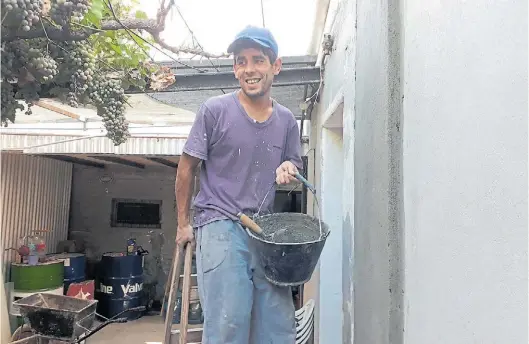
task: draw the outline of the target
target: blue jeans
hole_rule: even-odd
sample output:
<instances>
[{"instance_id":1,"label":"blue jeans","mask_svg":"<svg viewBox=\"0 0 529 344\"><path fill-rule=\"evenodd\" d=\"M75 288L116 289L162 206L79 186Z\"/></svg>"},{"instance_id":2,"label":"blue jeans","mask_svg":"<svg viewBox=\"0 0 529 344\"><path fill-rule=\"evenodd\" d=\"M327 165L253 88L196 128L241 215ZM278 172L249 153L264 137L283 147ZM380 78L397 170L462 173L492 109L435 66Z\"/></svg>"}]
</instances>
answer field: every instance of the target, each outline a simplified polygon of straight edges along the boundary
<instances>
[{"instance_id":1,"label":"blue jeans","mask_svg":"<svg viewBox=\"0 0 529 344\"><path fill-rule=\"evenodd\" d=\"M239 223L230 220L218 220L195 230L199 296L204 314L204 323L202 344L294 344L296 335L295 324L295 311L292 297L291 288L275 286L266 280L248 235Z\"/></svg>"}]
</instances>

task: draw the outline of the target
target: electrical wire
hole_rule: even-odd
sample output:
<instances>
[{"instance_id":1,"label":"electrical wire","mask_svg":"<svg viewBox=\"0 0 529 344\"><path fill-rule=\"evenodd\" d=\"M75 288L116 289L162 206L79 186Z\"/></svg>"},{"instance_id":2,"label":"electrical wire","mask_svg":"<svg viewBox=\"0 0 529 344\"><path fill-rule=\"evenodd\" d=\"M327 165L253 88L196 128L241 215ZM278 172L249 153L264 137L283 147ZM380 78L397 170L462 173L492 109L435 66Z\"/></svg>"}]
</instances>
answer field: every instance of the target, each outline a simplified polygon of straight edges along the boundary
<instances>
[{"instance_id":1,"label":"electrical wire","mask_svg":"<svg viewBox=\"0 0 529 344\"><path fill-rule=\"evenodd\" d=\"M187 64L175 58L164 51L145 39L145 38L135 32L122 23L112 9L112 5L111 5L109 0L107 0L106 2L105 0L105 5L111 9L111 11L114 18L118 23L121 27L127 31L143 41L150 46L155 49L162 53L164 55L168 57L175 62L189 68L196 70L201 73L207 72L206 71Z\"/></svg>"},{"instance_id":2,"label":"electrical wire","mask_svg":"<svg viewBox=\"0 0 529 344\"><path fill-rule=\"evenodd\" d=\"M179 7L175 6L176 9L178 13L184 24L190 33L194 43L202 50L204 50L203 46L200 44L193 31L184 17ZM215 69L218 72L220 72L219 68L212 62L209 56L207 58L210 63ZM224 95L226 93L224 89L220 89Z\"/></svg>"},{"instance_id":3,"label":"electrical wire","mask_svg":"<svg viewBox=\"0 0 529 344\"><path fill-rule=\"evenodd\" d=\"M129 35L133 34L140 39L174 61L189 68L193 69L201 73L207 72L205 70L201 69L191 66L176 59L171 56L162 50L152 44L122 23L117 16L112 7L110 0L106 0L105 4L110 10L114 18L129 34ZM198 42L198 40L185 19L179 8L176 6L177 11L180 16L193 39L201 50L204 50L203 46ZM166 105L172 105L159 99L148 93L141 91L151 99ZM208 60L215 69L219 72L220 71L214 64L208 55ZM220 89L224 95L226 90ZM133 40L137 45L137 43L133 38ZM149 57L151 56L147 54Z\"/></svg>"}]
</instances>

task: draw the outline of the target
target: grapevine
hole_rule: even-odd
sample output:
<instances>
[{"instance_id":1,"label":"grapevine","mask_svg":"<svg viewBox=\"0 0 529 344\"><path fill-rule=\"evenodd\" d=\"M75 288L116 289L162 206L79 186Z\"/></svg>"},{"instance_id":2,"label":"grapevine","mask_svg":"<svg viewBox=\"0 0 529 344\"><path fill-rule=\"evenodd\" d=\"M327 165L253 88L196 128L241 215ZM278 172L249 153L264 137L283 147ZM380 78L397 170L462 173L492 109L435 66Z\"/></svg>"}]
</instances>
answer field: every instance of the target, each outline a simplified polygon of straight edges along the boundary
<instances>
[{"instance_id":1,"label":"grapevine","mask_svg":"<svg viewBox=\"0 0 529 344\"><path fill-rule=\"evenodd\" d=\"M41 94L54 95L72 107L92 104L97 110L97 115L101 117L109 138L117 145L122 144L129 136L128 125L125 119L125 110L126 98L121 79L113 79L109 77L110 71L107 64L98 62L92 42L88 40L72 40L54 41L46 37L40 37L29 39L16 39L1 43L1 121L4 126L14 122L18 113L30 115L32 105L39 100ZM14 27L25 32L39 28L33 26L42 20L44 0L1 0L2 14L6 13L2 22L2 30ZM58 26L68 25L72 22L80 22L91 7L92 0L51 0L46 20L51 20Z\"/></svg>"},{"instance_id":2,"label":"grapevine","mask_svg":"<svg viewBox=\"0 0 529 344\"><path fill-rule=\"evenodd\" d=\"M8 11L10 15L10 22L14 22L18 23L23 31L30 31L31 27L36 24L40 21L40 15L42 11L43 2L40 0L1 0L2 15Z\"/></svg>"},{"instance_id":3,"label":"grapevine","mask_svg":"<svg viewBox=\"0 0 529 344\"><path fill-rule=\"evenodd\" d=\"M51 4L50 15L52 20L54 20L57 24L62 25L66 25L70 20L76 22L80 22L88 11L91 5L91 0L53 0Z\"/></svg>"},{"instance_id":4,"label":"grapevine","mask_svg":"<svg viewBox=\"0 0 529 344\"><path fill-rule=\"evenodd\" d=\"M129 136L128 124L125 118L127 100L124 89L144 90L148 87L155 91L167 88L176 81L170 69L147 61L152 59L149 55L150 49L160 47L173 53L183 52L201 56L220 57L204 52L198 48L177 48L169 46L159 35L165 28L166 18L175 2L161 2L155 19L149 18L145 12L138 10L139 0L0 0L1 25L0 29L1 63L1 112L0 123L5 126L15 122L17 115L31 115L33 105L43 98L55 98L72 107L91 106L101 118L108 136L116 146L124 143ZM143 37L146 32L151 38Z\"/></svg>"}]
</instances>

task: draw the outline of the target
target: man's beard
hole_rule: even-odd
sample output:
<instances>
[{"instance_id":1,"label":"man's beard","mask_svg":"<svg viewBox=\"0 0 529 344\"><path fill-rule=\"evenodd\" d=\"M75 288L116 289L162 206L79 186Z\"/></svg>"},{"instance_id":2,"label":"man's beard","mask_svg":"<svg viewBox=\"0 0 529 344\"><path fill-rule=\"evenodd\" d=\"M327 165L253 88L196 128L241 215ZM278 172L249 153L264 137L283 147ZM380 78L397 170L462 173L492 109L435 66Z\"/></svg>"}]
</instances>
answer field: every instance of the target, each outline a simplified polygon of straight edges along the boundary
<instances>
[{"instance_id":1,"label":"man's beard","mask_svg":"<svg viewBox=\"0 0 529 344\"><path fill-rule=\"evenodd\" d=\"M255 93L248 93L243 87L242 90L248 98L253 99L257 99L262 97L270 90L271 86L271 84L269 85L266 86L268 87L263 87L259 92Z\"/></svg>"}]
</instances>

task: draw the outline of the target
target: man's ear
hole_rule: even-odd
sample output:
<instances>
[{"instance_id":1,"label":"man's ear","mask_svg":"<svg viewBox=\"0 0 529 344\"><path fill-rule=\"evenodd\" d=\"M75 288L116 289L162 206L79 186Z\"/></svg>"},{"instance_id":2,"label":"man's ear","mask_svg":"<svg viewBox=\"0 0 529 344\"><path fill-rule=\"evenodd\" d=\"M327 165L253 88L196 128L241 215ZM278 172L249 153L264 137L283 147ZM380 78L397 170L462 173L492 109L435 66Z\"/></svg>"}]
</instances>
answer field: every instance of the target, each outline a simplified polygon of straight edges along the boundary
<instances>
[{"instance_id":1,"label":"man's ear","mask_svg":"<svg viewBox=\"0 0 529 344\"><path fill-rule=\"evenodd\" d=\"M278 75L280 72L282 68L282 62L281 58L278 57L274 63L273 65L274 75Z\"/></svg>"},{"instance_id":2,"label":"man's ear","mask_svg":"<svg viewBox=\"0 0 529 344\"><path fill-rule=\"evenodd\" d=\"M237 80L238 79L237 70L237 64L235 58L234 59L233 66L233 70L234 76Z\"/></svg>"}]
</instances>

